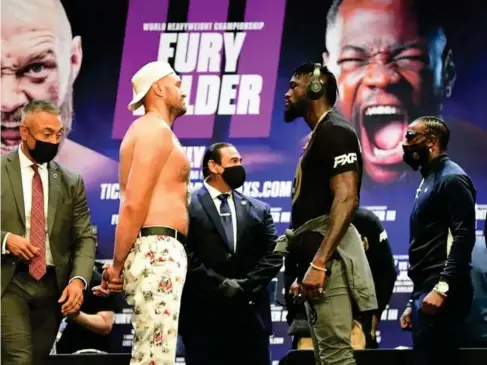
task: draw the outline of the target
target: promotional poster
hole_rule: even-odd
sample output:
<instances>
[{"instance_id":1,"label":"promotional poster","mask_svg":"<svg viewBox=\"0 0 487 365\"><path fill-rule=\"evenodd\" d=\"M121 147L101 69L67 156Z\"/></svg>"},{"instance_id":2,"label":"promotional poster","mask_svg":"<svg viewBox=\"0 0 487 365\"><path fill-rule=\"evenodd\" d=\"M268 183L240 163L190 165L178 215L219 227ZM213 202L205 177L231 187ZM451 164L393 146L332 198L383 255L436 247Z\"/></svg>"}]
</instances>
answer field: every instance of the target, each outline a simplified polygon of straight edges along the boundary
<instances>
[{"instance_id":1,"label":"promotional poster","mask_svg":"<svg viewBox=\"0 0 487 365\"><path fill-rule=\"evenodd\" d=\"M174 129L191 163L191 190L202 186L201 160L207 146L222 141L233 143L242 155L248 178L240 192L267 202L280 235L290 224L291 198L295 168L310 131L302 118L288 124L283 122L284 98L294 69L305 60L323 63L337 76L339 91L336 107L355 128L363 148L364 170L360 204L374 211L385 227L395 258L398 275L393 296L382 317L379 338L381 349L411 345L410 334L400 330L398 320L413 288L408 276L409 214L422 176L403 163L401 143L409 123L419 116L430 115L440 116L447 122L451 133L448 154L470 175L477 189L477 219L479 237L487 210L487 68L487 4L482 2L426 1L399 0L395 1L225 0L157 0L61 1L63 8L47 6L43 1L14 0L9 6L13 13L8 22L2 18L2 33L16 32L17 41L14 54L2 54L2 67L9 61L22 63L20 73L2 78L2 153L14 150L20 141L18 130L21 107L31 99L48 99L60 105L69 132L57 158L65 167L81 174L86 184L89 204L98 239L98 260L111 260L119 205L118 164L120 142L131 123L144 112L143 107L132 113L126 108L133 96L131 78L140 67L151 61L168 61L180 76L187 95L188 113L176 121ZM271 339L273 360L279 361L290 348L281 281L279 276L272 284L274 334ZM116 314L113 336L119 343L119 352L130 352L131 342L130 307ZM58 39L33 48L26 35L30 26L36 26L40 20L58 32Z\"/></svg>"}]
</instances>

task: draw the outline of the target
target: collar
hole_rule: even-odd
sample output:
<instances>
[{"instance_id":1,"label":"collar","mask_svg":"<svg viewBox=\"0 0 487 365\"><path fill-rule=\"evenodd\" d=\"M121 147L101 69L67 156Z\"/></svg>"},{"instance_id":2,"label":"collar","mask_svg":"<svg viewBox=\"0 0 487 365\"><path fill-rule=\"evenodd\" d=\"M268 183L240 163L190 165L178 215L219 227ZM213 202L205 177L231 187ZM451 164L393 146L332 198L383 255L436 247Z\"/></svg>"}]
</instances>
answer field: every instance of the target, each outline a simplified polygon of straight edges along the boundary
<instances>
[{"instance_id":1,"label":"collar","mask_svg":"<svg viewBox=\"0 0 487 365\"><path fill-rule=\"evenodd\" d=\"M312 134L317 130L321 123L325 120L327 115L332 111L332 108L326 110L320 117L317 123L311 133Z\"/></svg>"},{"instance_id":2,"label":"collar","mask_svg":"<svg viewBox=\"0 0 487 365\"><path fill-rule=\"evenodd\" d=\"M208 191L212 199L215 200L217 199L219 195L224 194L226 194L221 192L207 183L206 178L203 184L206 188ZM229 199L233 198L232 190L225 193L228 194L229 194Z\"/></svg>"},{"instance_id":3,"label":"collar","mask_svg":"<svg viewBox=\"0 0 487 365\"><path fill-rule=\"evenodd\" d=\"M443 154L430 161L425 167L421 168L421 170L420 171L423 177L424 178L428 177L431 174L439 170L443 165L445 161L449 160L448 154L444 153Z\"/></svg>"},{"instance_id":4,"label":"collar","mask_svg":"<svg viewBox=\"0 0 487 365\"><path fill-rule=\"evenodd\" d=\"M18 149L20 164L21 169L26 168L31 168L34 164L25 154L22 150L21 145L19 145ZM47 163L42 163L44 164L37 164L38 168L42 170L47 169Z\"/></svg>"}]
</instances>

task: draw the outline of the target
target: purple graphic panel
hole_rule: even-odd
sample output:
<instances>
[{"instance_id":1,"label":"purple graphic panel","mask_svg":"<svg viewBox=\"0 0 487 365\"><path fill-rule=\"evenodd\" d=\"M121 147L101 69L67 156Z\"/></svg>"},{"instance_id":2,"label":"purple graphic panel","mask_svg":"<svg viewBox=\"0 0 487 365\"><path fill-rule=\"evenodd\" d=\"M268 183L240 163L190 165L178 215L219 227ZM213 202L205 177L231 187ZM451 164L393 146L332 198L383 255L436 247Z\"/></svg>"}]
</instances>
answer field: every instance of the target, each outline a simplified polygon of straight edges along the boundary
<instances>
[{"instance_id":1,"label":"purple graphic panel","mask_svg":"<svg viewBox=\"0 0 487 365\"><path fill-rule=\"evenodd\" d=\"M237 93L240 105L237 109L245 110L247 115L241 115L238 110L231 120L230 133L230 138L253 138L268 137L271 129L271 119L279 60L283 25L286 4L286 0L263 1L259 0L246 0L245 22L263 22L263 28L259 31L249 31L243 45L238 70L238 75L248 75L247 80L241 79L240 87ZM260 75L262 81L261 85L255 82L251 85L251 80L257 80ZM248 106L242 105L242 100L248 100ZM250 79L249 75L256 75ZM241 93L248 93L247 97ZM260 86L260 94L258 88Z\"/></svg>"},{"instance_id":2,"label":"purple graphic panel","mask_svg":"<svg viewBox=\"0 0 487 365\"><path fill-rule=\"evenodd\" d=\"M131 101L133 94L131 80L132 76L144 65L157 59L161 30L163 26L166 22L169 0L160 0L156 1L148 0L130 0L129 4L125 34L124 44L114 117L112 133L112 138L117 139L122 139L131 123L142 113L133 113L127 109L127 105Z\"/></svg>"},{"instance_id":3,"label":"purple graphic panel","mask_svg":"<svg viewBox=\"0 0 487 365\"><path fill-rule=\"evenodd\" d=\"M178 33L176 46L174 67L176 72L181 75L183 87L187 94L187 114L177 120L174 126L174 131L179 138L211 138L213 134L214 121L219 103L222 58L224 53L224 39L223 32L216 29L215 24L226 22L228 15L229 0L214 0L208 1L190 0L187 22L187 29L185 33ZM159 54L159 58L168 56ZM199 26L191 27L192 23Z\"/></svg>"}]
</instances>

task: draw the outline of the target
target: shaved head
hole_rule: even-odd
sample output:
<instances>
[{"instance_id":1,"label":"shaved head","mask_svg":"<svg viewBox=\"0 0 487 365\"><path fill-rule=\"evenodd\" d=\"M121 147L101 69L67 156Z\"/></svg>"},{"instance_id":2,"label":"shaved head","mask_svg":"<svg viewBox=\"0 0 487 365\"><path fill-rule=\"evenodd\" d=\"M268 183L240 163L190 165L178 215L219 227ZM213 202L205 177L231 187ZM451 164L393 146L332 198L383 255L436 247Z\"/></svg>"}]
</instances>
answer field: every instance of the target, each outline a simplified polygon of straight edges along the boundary
<instances>
[{"instance_id":1,"label":"shaved head","mask_svg":"<svg viewBox=\"0 0 487 365\"><path fill-rule=\"evenodd\" d=\"M2 0L1 29L2 44L1 55L1 84L2 98L1 102L2 126L2 153L13 150L20 142L20 136L18 130L21 120L21 109L32 100L47 100L61 109L61 117L68 133L71 129L73 101L73 84L77 77L80 69L82 58L81 40L79 36L73 37L71 27L65 11L59 0Z\"/></svg>"}]
</instances>

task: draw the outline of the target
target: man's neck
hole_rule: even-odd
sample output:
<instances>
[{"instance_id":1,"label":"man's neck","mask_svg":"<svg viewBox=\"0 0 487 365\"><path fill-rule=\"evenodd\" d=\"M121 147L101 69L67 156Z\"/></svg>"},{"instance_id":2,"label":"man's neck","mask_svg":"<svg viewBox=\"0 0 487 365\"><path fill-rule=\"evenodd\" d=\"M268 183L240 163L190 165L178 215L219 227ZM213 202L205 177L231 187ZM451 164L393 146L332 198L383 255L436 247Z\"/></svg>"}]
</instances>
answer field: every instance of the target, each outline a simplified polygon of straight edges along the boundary
<instances>
[{"instance_id":1,"label":"man's neck","mask_svg":"<svg viewBox=\"0 0 487 365\"><path fill-rule=\"evenodd\" d=\"M326 112L327 112L331 109L326 102L321 101L314 101L316 102L311 102L311 103L305 114L304 118L311 130L314 130L319 121L322 119Z\"/></svg>"},{"instance_id":2,"label":"man's neck","mask_svg":"<svg viewBox=\"0 0 487 365\"><path fill-rule=\"evenodd\" d=\"M427 164L425 166L421 166L421 167L420 171L423 177L426 177L431 171L432 165L435 165L436 161L441 157L445 155L445 152L440 152L436 151L431 153L430 153Z\"/></svg>"},{"instance_id":3,"label":"man's neck","mask_svg":"<svg viewBox=\"0 0 487 365\"><path fill-rule=\"evenodd\" d=\"M163 121L171 127L172 127L176 118L174 117L166 105L158 104L153 105L147 106L146 110L146 114L151 113L158 114L156 115L160 116Z\"/></svg>"},{"instance_id":4,"label":"man's neck","mask_svg":"<svg viewBox=\"0 0 487 365\"><path fill-rule=\"evenodd\" d=\"M211 177L206 180L206 183L212 187L217 190L221 193L226 193L230 191L231 191L231 189L224 181L217 179L213 177Z\"/></svg>"},{"instance_id":5,"label":"man's neck","mask_svg":"<svg viewBox=\"0 0 487 365\"><path fill-rule=\"evenodd\" d=\"M31 157L29 152L28 151L27 146L26 148L25 143L22 142L20 145L20 148L23 154L34 164L36 164L36 161Z\"/></svg>"}]
</instances>

